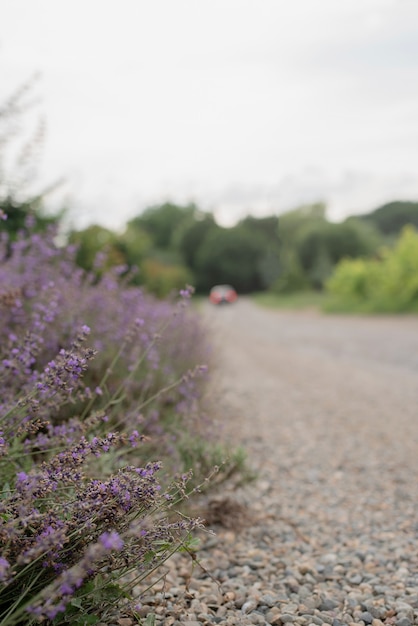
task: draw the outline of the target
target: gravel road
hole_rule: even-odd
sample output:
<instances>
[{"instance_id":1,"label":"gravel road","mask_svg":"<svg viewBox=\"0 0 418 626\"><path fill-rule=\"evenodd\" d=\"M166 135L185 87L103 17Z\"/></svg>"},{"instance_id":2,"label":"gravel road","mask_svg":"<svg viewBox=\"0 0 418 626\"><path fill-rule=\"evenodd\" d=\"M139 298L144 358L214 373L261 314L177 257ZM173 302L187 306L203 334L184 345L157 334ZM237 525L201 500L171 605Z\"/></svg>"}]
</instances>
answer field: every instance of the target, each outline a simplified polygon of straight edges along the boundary
<instances>
[{"instance_id":1,"label":"gravel road","mask_svg":"<svg viewBox=\"0 0 418 626\"><path fill-rule=\"evenodd\" d=\"M190 581L190 562L180 557L172 561L158 605L150 598L143 611L154 610L159 624L192 626L218 624L243 625L308 624L340 626L344 624L410 626L418 621L418 423L418 317L369 317L323 316L315 312L277 312L259 308L244 298L233 307L205 308L203 314L214 340L218 365L213 386L220 401L221 423L231 440L246 447L251 465L259 472L257 481L227 495L227 501L211 503L221 522L224 514L227 527L215 526L216 536L205 538L199 556L205 571L196 566Z\"/></svg>"}]
</instances>

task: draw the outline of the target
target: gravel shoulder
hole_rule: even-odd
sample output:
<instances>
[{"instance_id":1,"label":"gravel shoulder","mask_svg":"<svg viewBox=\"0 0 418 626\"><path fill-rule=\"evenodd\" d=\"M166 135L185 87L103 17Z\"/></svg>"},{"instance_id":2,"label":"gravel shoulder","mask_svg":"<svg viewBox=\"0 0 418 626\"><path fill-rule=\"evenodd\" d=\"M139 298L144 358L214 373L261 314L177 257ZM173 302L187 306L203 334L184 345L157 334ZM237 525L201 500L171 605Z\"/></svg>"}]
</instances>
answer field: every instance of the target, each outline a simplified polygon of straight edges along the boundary
<instances>
[{"instance_id":1,"label":"gravel shoulder","mask_svg":"<svg viewBox=\"0 0 418 626\"><path fill-rule=\"evenodd\" d=\"M266 625L291 623L340 626L344 624L410 626L418 623L418 480L418 317L363 317L323 316L314 312L281 312L264 310L243 299L231 307L205 308L203 314L214 341L218 364L214 378L214 392L219 400L219 427L234 443L246 446L251 464L258 473L257 482L233 491L217 507L231 508L230 527L215 526L216 535L204 537L198 556L204 569L182 556L169 563L159 602L145 603L143 612L153 611L161 624L195 626L199 624Z\"/></svg>"}]
</instances>

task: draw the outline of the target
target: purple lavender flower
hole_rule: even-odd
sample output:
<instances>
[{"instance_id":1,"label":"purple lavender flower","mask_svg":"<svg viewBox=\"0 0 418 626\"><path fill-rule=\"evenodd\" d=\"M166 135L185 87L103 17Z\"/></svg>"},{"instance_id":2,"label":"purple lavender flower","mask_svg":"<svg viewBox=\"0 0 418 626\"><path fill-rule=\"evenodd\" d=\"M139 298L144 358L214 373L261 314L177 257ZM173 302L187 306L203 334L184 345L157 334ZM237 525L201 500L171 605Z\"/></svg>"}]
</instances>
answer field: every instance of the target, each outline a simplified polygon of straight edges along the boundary
<instances>
[{"instance_id":1,"label":"purple lavender flower","mask_svg":"<svg viewBox=\"0 0 418 626\"><path fill-rule=\"evenodd\" d=\"M10 579L10 563L5 558L0 556L0 582L8 582Z\"/></svg>"},{"instance_id":2,"label":"purple lavender flower","mask_svg":"<svg viewBox=\"0 0 418 626\"><path fill-rule=\"evenodd\" d=\"M175 527L159 517L170 496L162 492L157 477L161 464L148 462L156 452L166 455L165 467L179 463L171 429L173 413L180 431L201 429L199 381L195 375L182 376L205 357L207 348L198 320L186 307L155 301L136 288L128 288L121 282L119 270L88 275L74 265L75 250L69 247L56 248L52 231L46 235L22 233L14 243L0 237L0 302L2 322L0 329L0 416L2 420L0 443L3 482L11 485L0 501L0 539L4 548L0 563L0 580L7 585L19 564L27 574L13 583L24 592L26 583L40 575L45 585L31 609L33 615L50 620L64 610L76 590L99 574L111 582L112 571L123 571L127 561L145 572L149 566L143 556L153 552L153 542L172 542L191 525ZM181 294L184 300L191 296L188 287ZM170 387L169 393L160 394L161 387ZM16 452L9 458L12 443ZM143 446L137 447L138 442L147 439Z\"/></svg>"},{"instance_id":3,"label":"purple lavender flower","mask_svg":"<svg viewBox=\"0 0 418 626\"><path fill-rule=\"evenodd\" d=\"M99 540L104 547L108 550L120 550L124 547L124 542L116 531L106 532L102 534L99 538Z\"/></svg>"}]
</instances>

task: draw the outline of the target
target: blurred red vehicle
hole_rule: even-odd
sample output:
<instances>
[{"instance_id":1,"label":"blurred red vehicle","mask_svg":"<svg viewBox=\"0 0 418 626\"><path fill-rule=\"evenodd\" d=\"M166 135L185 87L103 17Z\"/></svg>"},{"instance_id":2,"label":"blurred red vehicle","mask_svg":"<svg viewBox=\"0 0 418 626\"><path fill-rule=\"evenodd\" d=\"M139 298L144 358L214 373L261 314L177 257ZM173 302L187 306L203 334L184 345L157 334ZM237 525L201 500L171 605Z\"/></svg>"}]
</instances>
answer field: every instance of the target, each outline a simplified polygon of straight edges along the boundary
<instances>
[{"instance_id":1,"label":"blurred red vehicle","mask_svg":"<svg viewBox=\"0 0 418 626\"><path fill-rule=\"evenodd\" d=\"M211 303L216 304L225 304L232 303L236 301L238 297L236 291L232 286L228 285L217 285L212 288L210 292L209 299Z\"/></svg>"}]
</instances>

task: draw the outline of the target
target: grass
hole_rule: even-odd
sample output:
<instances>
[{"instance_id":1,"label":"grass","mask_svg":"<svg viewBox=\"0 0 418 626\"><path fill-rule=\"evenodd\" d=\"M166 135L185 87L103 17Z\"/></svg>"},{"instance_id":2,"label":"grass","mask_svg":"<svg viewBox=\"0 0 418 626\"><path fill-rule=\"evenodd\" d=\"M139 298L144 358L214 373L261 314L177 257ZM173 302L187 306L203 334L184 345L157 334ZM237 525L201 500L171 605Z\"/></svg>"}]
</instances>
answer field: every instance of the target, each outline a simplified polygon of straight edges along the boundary
<instances>
[{"instance_id":1,"label":"grass","mask_svg":"<svg viewBox=\"0 0 418 626\"><path fill-rule=\"evenodd\" d=\"M321 310L326 307L327 301L329 296L326 293L317 291L303 291L286 294L277 294L269 292L262 292L254 294L251 297L253 301L257 304L268 308L288 310L303 310L310 309Z\"/></svg>"}]
</instances>

